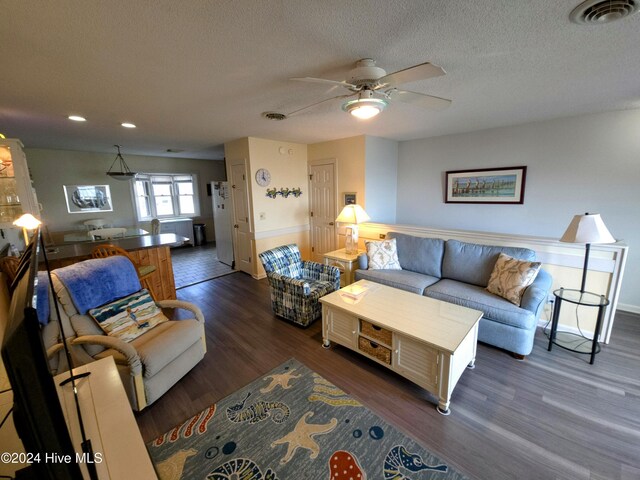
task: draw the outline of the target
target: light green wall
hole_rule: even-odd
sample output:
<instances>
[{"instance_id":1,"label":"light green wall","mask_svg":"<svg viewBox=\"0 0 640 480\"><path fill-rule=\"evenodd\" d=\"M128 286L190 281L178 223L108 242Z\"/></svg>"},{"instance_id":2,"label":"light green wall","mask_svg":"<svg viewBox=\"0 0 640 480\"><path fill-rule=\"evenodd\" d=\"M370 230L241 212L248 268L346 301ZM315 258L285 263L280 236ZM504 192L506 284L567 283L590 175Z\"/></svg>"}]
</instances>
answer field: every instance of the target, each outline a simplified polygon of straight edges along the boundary
<instances>
[{"instance_id":1,"label":"light green wall","mask_svg":"<svg viewBox=\"0 0 640 480\"><path fill-rule=\"evenodd\" d=\"M79 229L85 220L99 217L107 220L117 226L128 226L137 224L129 182L114 180L105 174L115 158L115 154L41 149L24 149L38 198L43 207L42 218L50 232ZM207 196L206 184L211 181L226 180L224 161L218 161L130 155L123 154L128 165L133 171L155 173L188 173L197 175L200 204L200 217L193 218L195 222L206 223L208 239L214 237L211 197ZM62 185L78 185L76 184L110 185L114 211L102 213L86 213L68 214Z\"/></svg>"}]
</instances>

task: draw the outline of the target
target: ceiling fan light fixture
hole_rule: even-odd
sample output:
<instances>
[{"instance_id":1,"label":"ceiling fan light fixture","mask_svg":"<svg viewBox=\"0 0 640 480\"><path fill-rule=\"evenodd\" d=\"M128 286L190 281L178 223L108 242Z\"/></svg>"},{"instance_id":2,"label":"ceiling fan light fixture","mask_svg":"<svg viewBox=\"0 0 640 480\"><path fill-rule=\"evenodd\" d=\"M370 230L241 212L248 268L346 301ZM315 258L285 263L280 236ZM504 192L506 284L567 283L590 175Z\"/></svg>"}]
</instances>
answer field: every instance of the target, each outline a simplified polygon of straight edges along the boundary
<instances>
[{"instance_id":1,"label":"ceiling fan light fixture","mask_svg":"<svg viewBox=\"0 0 640 480\"><path fill-rule=\"evenodd\" d=\"M385 100L374 98L358 98L358 99L347 101L342 106L343 110L360 119L369 119L374 117L384 110L388 104Z\"/></svg>"}]
</instances>

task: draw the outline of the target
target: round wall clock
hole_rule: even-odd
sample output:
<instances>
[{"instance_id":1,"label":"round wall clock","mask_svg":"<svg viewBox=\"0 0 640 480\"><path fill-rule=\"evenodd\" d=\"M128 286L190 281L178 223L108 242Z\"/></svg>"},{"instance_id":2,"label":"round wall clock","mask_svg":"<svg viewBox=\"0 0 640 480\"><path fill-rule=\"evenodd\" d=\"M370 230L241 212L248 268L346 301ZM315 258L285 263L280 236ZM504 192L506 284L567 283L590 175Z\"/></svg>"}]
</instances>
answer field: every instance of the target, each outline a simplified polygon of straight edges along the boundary
<instances>
[{"instance_id":1,"label":"round wall clock","mask_svg":"<svg viewBox=\"0 0 640 480\"><path fill-rule=\"evenodd\" d=\"M256 171L255 178L257 183L261 186L265 187L269 185L271 181L271 176L270 172L266 169L265 168L261 168Z\"/></svg>"}]
</instances>

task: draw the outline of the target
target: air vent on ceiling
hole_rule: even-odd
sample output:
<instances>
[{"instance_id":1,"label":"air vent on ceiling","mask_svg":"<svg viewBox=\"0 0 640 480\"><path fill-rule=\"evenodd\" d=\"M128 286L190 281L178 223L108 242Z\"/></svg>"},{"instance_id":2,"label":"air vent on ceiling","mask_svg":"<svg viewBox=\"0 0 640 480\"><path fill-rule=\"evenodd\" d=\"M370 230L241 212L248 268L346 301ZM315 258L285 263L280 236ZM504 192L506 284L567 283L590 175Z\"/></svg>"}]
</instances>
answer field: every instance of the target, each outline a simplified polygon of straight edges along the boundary
<instances>
[{"instance_id":1,"label":"air vent on ceiling","mask_svg":"<svg viewBox=\"0 0 640 480\"><path fill-rule=\"evenodd\" d=\"M287 118L287 115L281 113L275 112L263 112L262 115L265 118L272 120L283 120Z\"/></svg>"},{"instance_id":2,"label":"air vent on ceiling","mask_svg":"<svg viewBox=\"0 0 640 480\"><path fill-rule=\"evenodd\" d=\"M574 23L583 24L600 24L612 22L629 16L638 12L640 5L639 0L587 0L576 7L570 14L570 18Z\"/></svg>"}]
</instances>

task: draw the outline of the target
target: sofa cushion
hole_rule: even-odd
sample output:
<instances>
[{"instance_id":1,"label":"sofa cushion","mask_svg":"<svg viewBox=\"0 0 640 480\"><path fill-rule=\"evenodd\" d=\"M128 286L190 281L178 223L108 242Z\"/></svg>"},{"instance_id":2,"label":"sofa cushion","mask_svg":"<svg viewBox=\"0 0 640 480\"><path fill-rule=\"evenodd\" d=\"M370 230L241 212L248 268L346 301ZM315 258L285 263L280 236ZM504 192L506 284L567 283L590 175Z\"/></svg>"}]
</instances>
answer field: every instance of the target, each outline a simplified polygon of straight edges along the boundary
<instances>
[{"instance_id":1,"label":"sofa cushion","mask_svg":"<svg viewBox=\"0 0 640 480\"><path fill-rule=\"evenodd\" d=\"M521 308L502 298L488 292L485 288L447 279L444 279L426 288L424 295L430 297L482 311L485 319L523 329L528 330L535 328L536 320L534 313Z\"/></svg>"},{"instance_id":2,"label":"sofa cushion","mask_svg":"<svg viewBox=\"0 0 640 480\"><path fill-rule=\"evenodd\" d=\"M376 241L365 241L368 260L368 269L397 270L402 270L398 259L396 239L390 239L390 240Z\"/></svg>"},{"instance_id":3,"label":"sofa cushion","mask_svg":"<svg viewBox=\"0 0 640 480\"><path fill-rule=\"evenodd\" d=\"M406 270L356 270L355 275L356 280L364 279L421 295L423 294L425 288L437 282L438 278L417 273Z\"/></svg>"},{"instance_id":4,"label":"sofa cushion","mask_svg":"<svg viewBox=\"0 0 640 480\"><path fill-rule=\"evenodd\" d=\"M399 263L403 270L408 270L439 278L442 276L442 261L444 253L444 239L420 237L396 232L388 232L387 238L396 240Z\"/></svg>"},{"instance_id":5,"label":"sofa cushion","mask_svg":"<svg viewBox=\"0 0 640 480\"><path fill-rule=\"evenodd\" d=\"M186 320L169 321L161 324L131 342L132 346L136 349L144 366L143 377L148 378L152 377L190 348L194 343L202 341L203 333L203 326L197 320L190 319ZM95 356L97 359L109 356L113 356L117 363L127 363L122 354L112 349L108 349Z\"/></svg>"},{"instance_id":6,"label":"sofa cushion","mask_svg":"<svg viewBox=\"0 0 640 480\"><path fill-rule=\"evenodd\" d=\"M493 270L487 287L487 291L506 299L518 306L521 305L522 296L527 287L532 284L538 274L541 266L541 262L532 262L515 259L503 253L500 253Z\"/></svg>"},{"instance_id":7,"label":"sofa cushion","mask_svg":"<svg viewBox=\"0 0 640 480\"><path fill-rule=\"evenodd\" d=\"M496 262L500 253L504 253L516 259L535 261L535 251L524 248L480 245L453 240L446 240L445 249L442 267L442 278L455 280L479 286L486 287Z\"/></svg>"}]
</instances>

